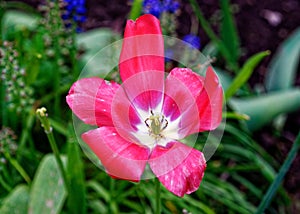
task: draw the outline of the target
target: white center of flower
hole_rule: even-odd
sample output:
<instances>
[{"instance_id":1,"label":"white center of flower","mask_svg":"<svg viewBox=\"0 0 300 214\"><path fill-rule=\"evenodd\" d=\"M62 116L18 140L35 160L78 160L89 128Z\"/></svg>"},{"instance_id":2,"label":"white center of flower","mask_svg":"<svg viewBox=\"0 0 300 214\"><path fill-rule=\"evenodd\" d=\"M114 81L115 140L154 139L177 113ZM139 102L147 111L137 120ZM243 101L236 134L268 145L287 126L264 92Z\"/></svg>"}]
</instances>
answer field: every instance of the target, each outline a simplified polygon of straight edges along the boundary
<instances>
[{"instance_id":1,"label":"white center of flower","mask_svg":"<svg viewBox=\"0 0 300 214\"><path fill-rule=\"evenodd\" d=\"M149 136L153 137L156 141L158 141L164 137L162 134L163 130L164 130L167 128L168 124L168 122L164 115L156 113L155 115L151 109L151 114L145 121L145 123L149 130Z\"/></svg>"},{"instance_id":2,"label":"white center of flower","mask_svg":"<svg viewBox=\"0 0 300 214\"><path fill-rule=\"evenodd\" d=\"M166 146L169 142L180 139L179 129L180 117L175 120L171 120L171 118L164 115L161 111L161 107L158 107L149 111L144 111L138 108L138 112L141 119L141 123L137 124L136 127L137 131L132 133L134 137L135 136L139 143L151 149L158 145L162 146Z\"/></svg>"}]
</instances>

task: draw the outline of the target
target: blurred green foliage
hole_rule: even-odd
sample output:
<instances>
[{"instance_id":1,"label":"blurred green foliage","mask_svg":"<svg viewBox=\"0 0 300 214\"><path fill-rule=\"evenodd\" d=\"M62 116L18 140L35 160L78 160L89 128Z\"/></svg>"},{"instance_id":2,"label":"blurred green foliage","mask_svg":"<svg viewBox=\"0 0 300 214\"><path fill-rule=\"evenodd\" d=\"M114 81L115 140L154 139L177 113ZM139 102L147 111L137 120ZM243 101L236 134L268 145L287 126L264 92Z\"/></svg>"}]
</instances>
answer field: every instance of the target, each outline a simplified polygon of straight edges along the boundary
<instances>
[{"instance_id":1,"label":"blurred green foliage","mask_svg":"<svg viewBox=\"0 0 300 214\"><path fill-rule=\"evenodd\" d=\"M150 180L142 181L138 184L120 180L114 180L88 160L79 148L72 126L71 113L65 102L65 96L71 85L79 77L79 71L87 71L105 76L109 73L109 78L118 81L117 68L111 71L112 65L105 64L105 57L118 60L120 51L111 44L123 37L109 29L96 29L76 35L75 28L68 29L64 27L59 6L48 3L49 10L37 13L29 6L1 2L0 18L1 28L1 52L5 51L4 44L8 40L17 54L15 60L26 72L24 85L33 89L33 104L25 106L19 114L8 109L6 76L1 77L1 136L5 136L3 130L9 126L18 137L16 141L18 145L15 156L11 160L0 152L0 213L93 213L154 213L155 197L154 181ZM220 7L223 15L219 37L212 29L209 22L205 19L198 4L193 0L189 0L201 26L212 41L202 51L212 57L223 58L226 66L218 67L218 61L215 67L224 88L229 110L223 114L227 120L222 141L212 159L209 163L199 191L180 199L164 189L161 190L162 213L254 213L264 196L264 192L276 178L280 163L253 139L253 132L272 122L277 116L300 109L300 90L293 85L299 61L299 29L283 43L271 61L265 80L267 91L263 93L255 93L248 83L249 78L263 58L270 54L267 50L251 57L244 64L240 66L241 47L229 0L220 1ZM68 190L64 187L61 175L55 159L45 136L34 115L35 109L43 105L48 108L50 121L56 141L63 156L65 170L67 174ZM277 186L280 190L267 210L271 213L288 212L290 199L283 187ZM141 1L134 1L131 17L138 17ZM198 136L196 148L200 149L207 136L205 132ZM3 62L1 71L6 68L7 62ZM15 98L21 100L22 96L18 94ZM26 12L19 11L20 8L25 8ZM27 174L33 181L26 179ZM210 140L214 143L213 136Z\"/></svg>"}]
</instances>

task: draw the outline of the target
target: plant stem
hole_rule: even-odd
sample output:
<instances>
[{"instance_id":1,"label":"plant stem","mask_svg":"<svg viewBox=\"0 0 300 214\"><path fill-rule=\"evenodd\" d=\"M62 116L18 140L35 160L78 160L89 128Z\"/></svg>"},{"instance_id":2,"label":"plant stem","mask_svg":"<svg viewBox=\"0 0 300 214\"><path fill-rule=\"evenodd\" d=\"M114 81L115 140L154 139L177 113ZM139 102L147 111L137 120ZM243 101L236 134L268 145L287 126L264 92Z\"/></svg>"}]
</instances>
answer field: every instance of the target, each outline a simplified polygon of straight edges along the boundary
<instances>
[{"instance_id":1,"label":"plant stem","mask_svg":"<svg viewBox=\"0 0 300 214\"><path fill-rule=\"evenodd\" d=\"M29 185L31 183L31 179L30 178L26 172L23 168L17 161L18 160L16 160L10 156L10 154L6 152L5 154L4 152L5 157L12 165L20 174Z\"/></svg>"},{"instance_id":2,"label":"plant stem","mask_svg":"<svg viewBox=\"0 0 300 214\"><path fill-rule=\"evenodd\" d=\"M160 214L161 212L161 201L160 192L161 190L160 185L161 187L160 182L158 179L158 178L155 179L155 183L156 199L156 205L155 214Z\"/></svg>"},{"instance_id":3,"label":"plant stem","mask_svg":"<svg viewBox=\"0 0 300 214\"><path fill-rule=\"evenodd\" d=\"M4 180L1 174L0 175L0 183L4 189L8 192L10 192L12 189Z\"/></svg>"},{"instance_id":4,"label":"plant stem","mask_svg":"<svg viewBox=\"0 0 300 214\"><path fill-rule=\"evenodd\" d=\"M2 109L1 107L2 113L2 127L4 127L8 125L7 112L6 113L7 109L7 105L5 96L6 88L5 84L2 84L1 91Z\"/></svg>"},{"instance_id":5,"label":"plant stem","mask_svg":"<svg viewBox=\"0 0 300 214\"><path fill-rule=\"evenodd\" d=\"M291 165L293 161L297 154L298 150L300 146L300 131L288 155L278 173L275 179L272 183L264 197L261 202L256 212L256 214L259 214L264 213L265 209L268 207L272 200L272 199L277 191L284 177Z\"/></svg>"},{"instance_id":6,"label":"plant stem","mask_svg":"<svg viewBox=\"0 0 300 214\"><path fill-rule=\"evenodd\" d=\"M69 190L68 179L63 165L55 139L53 133L52 128L48 119L48 116L46 112L46 108L42 107L43 108L37 109L36 113L40 120L48 139L52 150L54 154L59 168L64 181L64 184L67 191Z\"/></svg>"},{"instance_id":7,"label":"plant stem","mask_svg":"<svg viewBox=\"0 0 300 214\"><path fill-rule=\"evenodd\" d=\"M19 143L19 148L21 152L25 147L26 142L28 137L30 133L30 131L33 125L34 120L34 116L35 116L33 112L33 110L28 114L28 118L27 116L25 126L22 130L22 131Z\"/></svg>"},{"instance_id":8,"label":"plant stem","mask_svg":"<svg viewBox=\"0 0 300 214\"><path fill-rule=\"evenodd\" d=\"M60 96L64 93L67 93L71 86L71 84L67 84L62 86L56 91L51 93L50 93L44 96L42 96L44 97L37 102L43 103L46 103L50 101L52 99L57 95Z\"/></svg>"}]
</instances>

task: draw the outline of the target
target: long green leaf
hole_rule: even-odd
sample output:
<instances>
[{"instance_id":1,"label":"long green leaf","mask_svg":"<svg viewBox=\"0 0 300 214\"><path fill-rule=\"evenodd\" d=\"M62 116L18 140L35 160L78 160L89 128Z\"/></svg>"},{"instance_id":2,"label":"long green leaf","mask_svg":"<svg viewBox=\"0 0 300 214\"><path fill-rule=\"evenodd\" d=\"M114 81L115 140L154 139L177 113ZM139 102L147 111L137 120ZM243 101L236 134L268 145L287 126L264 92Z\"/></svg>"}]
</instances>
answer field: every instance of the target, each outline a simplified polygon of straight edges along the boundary
<instances>
[{"instance_id":1,"label":"long green leaf","mask_svg":"<svg viewBox=\"0 0 300 214\"><path fill-rule=\"evenodd\" d=\"M102 29L89 30L91 31L84 32L77 35L76 36L76 43L80 48L84 48L87 51L91 51L94 53L100 50L106 46L119 39L120 39L120 35L119 35L115 33L110 29L106 28L100 28Z\"/></svg>"},{"instance_id":2,"label":"long green leaf","mask_svg":"<svg viewBox=\"0 0 300 214\"><path fill-rule=\"evenodd\" d=\"M235 210L239 213L243 213L248 214L252 213L255 209L255 207L246 200L245 195L244 193L240 191L235 187L231 184L220 179L214 175L210 173L209 174L207 173L204 178L204 179L201 184L201 187L204 192L211 197L212 197L220 203L224 204L227 207L231 210Z\"/></svg>"},{"instance_id":3,"label":"long green leaf","mask_svg":"<svg viewBox=\"0 0 300 214\"><path fill-rule=\"evenodd\" d=\"M237 63L240 53L240 45L239 38L236 27L234 21L232 13L231 13L229 0L220 0L220 3L223 17L221 25L221 38L225 45L229 51L230 55L230 58L233 64Z\"/></svg>"},{"instance_id":4,"label":"long green leaf","mask_svg":"<svg viewBox=\"0 0 300 214\"><path fill-rule=\"evenodd\" d=\"M41 214L39 213L48 214L53 214L60 213L62 207L67 193L64 185L62 176L54 155L48 155L43 158L40 164L37 171L31 188L28 212L31 214Z\"/></svg>"},{"instance_id":5,"label":"long green leaf","mask_svg":"<svg viewBox=\"0 0 300 214\"><path fill-rule=\"evenodd\" d=\"M300 131L287 157L279 171L275 179L269 188L263 199L260 204L256 213L259 214L264 213L265 209L268 207L271 202L272 199L280 186L281 183L284 177L291 165L296 156L300 146Z\"/></svg>"},{"instance_id":6,"label":"long green leaf","mask_svg":"<svg viewBox=\"0 0 300 214\"><path fill-rule=\"evenodd\" d=\"M74 131L72 127L69 127L68 152L68 157L67 168L69 185L69 191L70 191L68 199L68 209L70 213L86 214L86 197L85 180L83 163L80 154L79 146L76 140L76 137Z\"/></svg>"},{"instance_id":7,"label":"long green leaf","mask_svg":"<svg viewBox=\"0 0 300 214\"><path fill-rule=\"evenodd\" d=\"M25 209L26 211L28 206L29 192L28 187L24 185L20 185L16 187L11 191L11 192L4 200L0 209L0 213L3 214L20 214L24 213Z\"/></svg>"},{"instance_id":8,"label":"long green leaf","mask_svg":"<svg viewBox=\"0 0 300 214\"><path fill-rule=\"evenodd\" d=\"M272 59L272 60L266 74L265 84L268 91L284 90L292 87L293 83L294 83L297 71L297 65L299 64L300 52L300 28L298 28L287 40L283 42L276 54Z\"/></svg>"},{"instance_id":9,"label":"long green leaf","mask_svg":"<svg viewBox=\"0 0 300 214\"><path fill-rule=\"evenodd\" d=\"M198 18L201 25L203 29L211 40L214 42L220 52L226 60L227 61L229 66L235 71L239 70L237 65L232 63L230 56L230 53L226 46L224 44L218 37L214 32L208 21L205 18L196 0L189 0L190 3L195 13Z\"/></svg>"},{"instance_id":10,"label":"long green leaf","mask_svg":"<svg viewBox=\"0 0 300 214\"><path fill-rule=\"evenodd\" d=\"M256 97L244 98L232 98L229 103L231 107L239 113L249 115L250 119L246 121L243 121L246 125L249 131L254 131L259 129L273 120L274 118L283 113L288 113L300 109L300 89L296 88L295 89L291 89L284 91L273 92L268 94Z\"/></svg>"},{"instance_id":11,"label":"long green leaf","mask_svg":"<svg viewBox=\"0 0 300 214\"><path fill-rule=\"evenodd\" d=\"M4 39L8 39L11 33L15 33L14 32L25 28L30 29L34 29L37 25L39 17L31 14L26 13L19 11L14 10L10 10L5 13L4 14L1 21L2 21L2 27L1 32L2 30L2 38Z\"/></svg>"},{"instance_id":12,"label":"long green leaf","mask_svg":"<svg viewBox=\"0 0 300 214\"><path fill-rule=\"evenodd\" d=\"M226 101L227 100L233 96L239 88L245 84L248 80L252 73L253 73L254 69L257 65L262 59L270 54L270 51L263 51L252 56L246 61L241 70L235 78L232 83L226 91L225 94Z\"/></svg>"},{"instance_id":13,"label":"long green leaf","mask_svg":"<svg viewBox=\"0 0 300 214\"><path fill-rule=\"evenodd\" d=\"M110 196L109 192L99 183L93 180L92 180L87 183L87 187L88 187L94 190L99 196L100 197L104 199L107 203L109 202L111 197Z\"/></svg>"}]
</instances>

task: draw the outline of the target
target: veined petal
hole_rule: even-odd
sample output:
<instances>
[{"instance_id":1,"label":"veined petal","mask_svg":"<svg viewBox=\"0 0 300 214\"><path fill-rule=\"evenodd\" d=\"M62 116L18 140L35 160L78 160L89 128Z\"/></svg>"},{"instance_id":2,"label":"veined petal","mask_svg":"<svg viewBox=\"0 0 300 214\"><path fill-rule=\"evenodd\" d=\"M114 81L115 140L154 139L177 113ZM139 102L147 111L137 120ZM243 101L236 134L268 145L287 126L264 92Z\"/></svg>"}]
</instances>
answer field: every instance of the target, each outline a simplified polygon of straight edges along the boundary
<instances>
[{"instance_id":1,"label":"veined petal","mask_svg":"<svg viewBox=\"0 0 300 214\"><path fill-rule=\"evenodd\" d=\"M119 62L120 73L122 81L125 81L126 79L139 72L146 71L159 71L163 77L164 65L164 44L159 20L156 17L149 14L147 14L140 17L135 21L132 20L128 20L126 26L124 34L124 38Z\"/></svg>"},{"instance_id":2,"label":"veined petal","mask_svg":"<svg viewBox=\"0 0 300 214\"><path fill-rule=\"evenodd\" d=\"M186 68L175 68L171 70L170 75L171 75L182 82L189 90L192 95L196 98L198 96L202 89L204 85L204 77L201 76L191 70L192 69Z\"/></svg>"},{"instance_id":3,"label":"veined petal","mask_svg":"<svg viewBox=\"0 0 300 214\"><path fill-rule=\"evenodd\" d=\"M211 66L209 66L207 70L203 89L197 98L197 102L200 115L200 131L212 130L218 127L222 119L223 94L223 90L218 78L216 74Z\"/></svg>"},{"instance_id":4,"label":"veined petal","mask_svg":"<svg viewBox=\"0 0 300 214\"><path fill-rule=\"evenodd\" d=\"M126 93L123 87L119 87L113 99L111 109L113 125L118 132L118 134L128 141L132 141L136 142L136 140L132 133L138 132L137 125L144 123L143 121L138 114L132 103L128 98Z\"/></svg>"},{"instance_id":5,"label":"veined petal","mask_svg":"<svg viewBox=\"0 0 300 214\"><path fill-rule=\"evenodd\" d=\"M77 116L83 121L88 124L93 125L104 126L102 125L110 126L112 125L111 112L111 103L115 93L119 86L117 83L111 83L103 80L103 79L95 77L90 78L84 78L79 80L73 84L66 98L67 103L75 114Z\"/></svg>"},{"instance_id":6,"label":"veined petal","mask_svg":"<svg viewBox=\"0 0 300 214\"><path fill-rule=\"evenodd\" d=\"M124 89L129 100L143 118L143 111L148 117L150 109L158 111L161 111L162 101L163 103L164 81L164 76L159 72L145 71L136 74L125 80L122 85Z\"/></svg>"},{"instance_id":7,"label":"veined petal","mask_svg":"<svg viewBox=\"0 0 300 214\"><path fill-rule=\"evenodd\" d=\"M98 157L105 168L108 174L116 178L128 180L133 181L139 181L141 176L143 172L149 156L149 149L138 145L131 142L127 141L119 135L115 128L111 127L103 127L93 130L87 132L82 135L82 139L86 142L91 149Z\"/></svg>"},{"instance_id":8,"label":"veined petal","mask_svg":"<svg viewBox=\"0 0 300 214\"><path fill-rule=\"evenodd\" d=\"M182 197L186 194L190 194L198 189L202 180L206 166L206 162L203 154L199 151L191 148L179 142L171 142L165 147L159 146L155 147L151 154L149 161L150 166L153 172L158 178L163 185L171 192L178 196Z\"/></svg>"},{"instance_id":9,"label":"veined petal","mask_svg":"<svg viewBox=\"0 0 300 214\"><path fill-rule=\"evenodd\" d=\"M208 67L207 73L205 78L199 75L188 68L175 68L170 72L170 76L180 81L187 89L194 98L197 105L198 110L197 115L199 116L195 116L195 110L191 111L186 111L181 113L181 126L185 131L185 136L196 132L215 129L219 125L222 118L222 113L223 91L217 76L213 70L212 67ZM194 123L191 123L190 118L194 118Z\"/></svg>"},{"instance_id":10,"label":"veined petal","mask_svg":"<svg viewBox=\"0 0 300 214\"><path fill-rule=\"evenodd\" d=\"M188 83L183 81L175 75L169 74L166 80L165 85L165 96L162 111L165 116L169 119L170 124L176 123L177 125L179 119L179 127L175 126L174 128L177 130L169 130L169 127L167 127L168 131L176 131L179 135L179 139L184 137L189 134L191 129L195 129L195 127L199 127L199 114L196 99L193 92L190 89ZM193 84L192 79L189 83ZM179 67L177 70L180 71Z\"/></svg>"}]
</instances>

